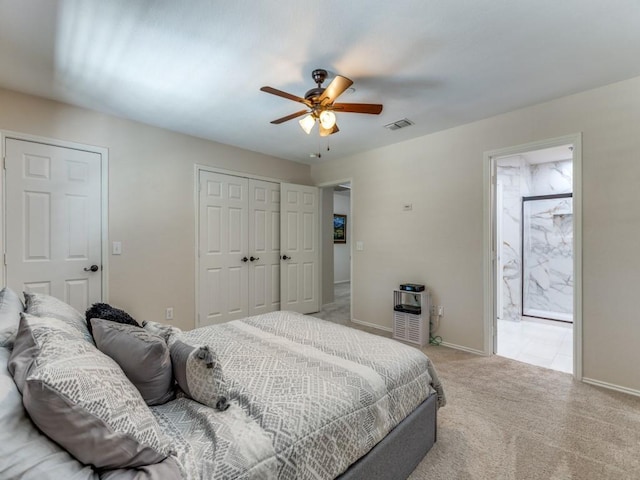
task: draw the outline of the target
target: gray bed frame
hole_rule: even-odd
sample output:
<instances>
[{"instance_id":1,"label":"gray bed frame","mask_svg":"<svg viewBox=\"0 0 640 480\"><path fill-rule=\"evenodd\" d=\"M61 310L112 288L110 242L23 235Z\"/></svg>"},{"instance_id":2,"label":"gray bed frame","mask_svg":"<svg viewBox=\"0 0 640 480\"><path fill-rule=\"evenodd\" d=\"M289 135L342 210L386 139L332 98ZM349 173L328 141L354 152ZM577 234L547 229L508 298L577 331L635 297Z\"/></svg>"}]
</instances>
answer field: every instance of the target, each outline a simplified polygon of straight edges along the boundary
<instances>
[{"instance_id":1,"label":"gray bed frame","mask_svg":"<svg viewBox=\"0 0 640 480\"><path fill-rule=\"evenodd\" d=\"M341 475L335 480L405 480L412 472L436 442L437 430L437 397L435 393L431 395L401 422L368 453L353 464Z\"/></svg>"}]
</instances>

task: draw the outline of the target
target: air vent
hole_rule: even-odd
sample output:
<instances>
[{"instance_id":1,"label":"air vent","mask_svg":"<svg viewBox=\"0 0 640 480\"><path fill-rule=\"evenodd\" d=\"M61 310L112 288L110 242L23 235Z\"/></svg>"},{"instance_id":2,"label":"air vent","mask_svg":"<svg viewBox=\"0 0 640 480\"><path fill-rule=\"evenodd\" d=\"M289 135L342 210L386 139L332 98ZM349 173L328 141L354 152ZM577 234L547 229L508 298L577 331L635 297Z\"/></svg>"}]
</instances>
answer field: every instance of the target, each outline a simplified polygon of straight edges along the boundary
<instances>
[{"instance_id":1,"label":"air vent","mask_svg":"<svg viewBox=\"0 0 640 480\"><path fill-rule=\"evenodd\" d=\"M396 130L407 127L414 124L409 120L405 118L386 125L383 127L386 128L390 130Z\"/></svg>"}]
</instances>

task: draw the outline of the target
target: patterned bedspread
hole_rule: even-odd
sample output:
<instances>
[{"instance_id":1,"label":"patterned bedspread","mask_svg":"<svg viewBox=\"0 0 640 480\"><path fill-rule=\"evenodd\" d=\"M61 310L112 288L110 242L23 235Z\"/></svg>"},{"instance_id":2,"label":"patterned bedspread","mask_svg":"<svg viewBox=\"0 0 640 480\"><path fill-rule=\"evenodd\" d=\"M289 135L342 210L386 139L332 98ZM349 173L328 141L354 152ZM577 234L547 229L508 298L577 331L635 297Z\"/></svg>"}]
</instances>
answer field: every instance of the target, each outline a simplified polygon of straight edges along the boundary
<instances>
[{"instance_id":1,"label":"patterned bedspread","mask_svg":"<svg viewBox=\"0 0 640 480\"><path fill-rule=\"evenodd\" d=\"M263 315L175 334L181 341L195 345L207 345L218 355L226 380L231 408L222 413L185 398L152 408L162 427L175 441L175 447L185 478L248 479L333 479L366 453L433 392L437 393L440 407L446 400L430 360L419 350L395 341L292 312L274 312Z\"/></svg>"}]
</instances>

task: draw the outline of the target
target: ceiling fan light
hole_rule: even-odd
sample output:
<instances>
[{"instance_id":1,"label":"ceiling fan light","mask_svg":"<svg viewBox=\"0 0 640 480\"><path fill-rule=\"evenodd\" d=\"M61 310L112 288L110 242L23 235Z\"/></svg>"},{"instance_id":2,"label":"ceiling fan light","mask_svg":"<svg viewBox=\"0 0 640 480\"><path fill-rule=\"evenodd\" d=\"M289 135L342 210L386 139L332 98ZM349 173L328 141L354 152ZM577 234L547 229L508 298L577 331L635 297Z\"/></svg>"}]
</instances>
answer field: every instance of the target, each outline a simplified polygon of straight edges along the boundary
<instances>
[{"instance_id":1,"label":"ceiling fan light","mask_svg":"<svg viewBox=\"0 0 640 480\"><path fill-rule=\"evenodd\" d=\"M312 115L308 115L298 121L302 129L309 135L312 129L315 124L315 120Z\"/></svg>"},{"instance_id":2,"label":"ceiling fan light","mask_svg":"<svg viewBox=\"0 0 640 480\"><path fill-rule=\"evenodd\" d=\"M326 110L321 113L319 118L320 120L321 125L326 129L332 129L333 127L336 123L336 118L335 114L331 111L330 110Z\"/></svg>"}]
</instances>

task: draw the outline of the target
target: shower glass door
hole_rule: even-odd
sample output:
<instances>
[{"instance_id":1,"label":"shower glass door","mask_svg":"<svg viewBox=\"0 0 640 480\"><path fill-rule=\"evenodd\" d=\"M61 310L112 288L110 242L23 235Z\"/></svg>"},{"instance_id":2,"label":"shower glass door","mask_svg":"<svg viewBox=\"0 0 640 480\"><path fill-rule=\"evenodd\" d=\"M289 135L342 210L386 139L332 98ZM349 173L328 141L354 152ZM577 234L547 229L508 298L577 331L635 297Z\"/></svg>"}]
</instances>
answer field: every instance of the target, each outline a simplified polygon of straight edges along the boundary
<instances>
[{"instance_id":1,"label":"shower glass door","mask_svg":"<svg viewBox=\"0 0 640 480\"><path fill-rule=\"evenodd\" d=\"M532 197L523 197L522 206L522 291L522 316L544 318L569 322L573 322L573 289L574 285L573 264L573 229L572 194L561 194Z\"/></svg>"}]
</instances>

